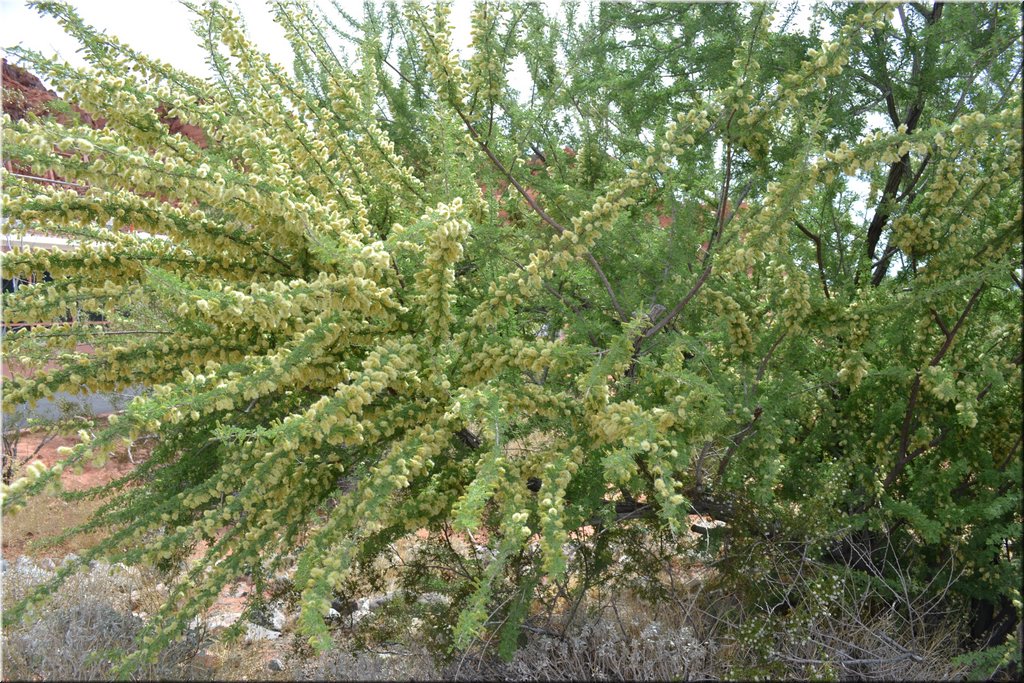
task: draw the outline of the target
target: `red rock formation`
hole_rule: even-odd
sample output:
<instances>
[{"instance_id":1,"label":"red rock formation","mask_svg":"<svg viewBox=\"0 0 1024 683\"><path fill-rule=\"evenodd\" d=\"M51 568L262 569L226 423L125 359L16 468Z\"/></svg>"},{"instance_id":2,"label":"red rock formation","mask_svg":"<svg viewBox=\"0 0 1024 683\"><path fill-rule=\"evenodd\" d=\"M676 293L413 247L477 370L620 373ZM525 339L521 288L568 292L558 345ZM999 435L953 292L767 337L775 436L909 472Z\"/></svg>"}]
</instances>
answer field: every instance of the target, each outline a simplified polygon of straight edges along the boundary
<instances>
[{"instance_id":1,"label":"red rock formation","mask_svg":"<svg viewBox=\"0 0 1024 683\"><path fill-rule=\"evenodd\" d=\"M25 69L9 63L3 58L2 63L3 112L15 120L25 119L29 113L41 117L51 116L64 125L84 124L96 129L104 128L107 119L92 115L74 104L65 105L55 92L46 88L40 79ZM160 121L167 126L171 133L184 135L204 150L210 145L204 130L192 124L183 123L180 118L167 116L167 105L161 105L156 110ZM53 171L34 172L29 168L21 166L16 160L6 156L3 160L3 167L13 173L31 177L41 181L65 184L81 194L89 187L68 182ZM128 225L120 229L134 232L134 226Z\"/></svg>"},{"instance_id":2,"label":"red rock formation","mask_svg":"<svg viewBox=\"0 0 1024 683\"><path fill-rule=\"evenodd\" d=\"M180 134L190 139L194 142L201 148L206 149L209 145L207 137L203 130L193 124L184 123L177 117L170 117L166 116L167 108L164 104L156 108L156 112L159 116L159 120L167 126L172 134Z\"/></svg>"},{"instance_id":3,"label":"red rock formation","mask_svg":"<svg viewBox=\"0 0 1024 683\"><path fill-rule=\"evenodd\" d=\"M104 118L92 115L74 104L69 107L53 104L61 101L55 92L46 88L40 79L23 68L9 63L3 58L2 63L3 111L14 120L24 119L30 112L40 117L53 116L64 125L80 123L99 129L104 127L106 122ZM162 105L156 109L160 121L168 126L171 133L185 135L203 149L208 148L209 142L204 131L195 125L184 123L177 117L167 117L167 106ZM76 122L68 112L68 108L78 117Z\"/></svg>"},{"instance_id":4,"label":"red rock formation","mask_svg":"<svg viewBox=\"0 0 1024 683\"><path fill-rule=\"evenodd\" d=\"M64 125L80 122L95 128L103 128L105 120L96 118L75 105L70 105L70 110L78 115L78 121L73 121L65 107L55 107L52 103L60 100L54 91L46 89L40 79L23 68L9 63L3 58L2 63L3 112L7 114L14 120L24 119L30 112L39 116L53 116Z\"/></svg>"}]
</instances>

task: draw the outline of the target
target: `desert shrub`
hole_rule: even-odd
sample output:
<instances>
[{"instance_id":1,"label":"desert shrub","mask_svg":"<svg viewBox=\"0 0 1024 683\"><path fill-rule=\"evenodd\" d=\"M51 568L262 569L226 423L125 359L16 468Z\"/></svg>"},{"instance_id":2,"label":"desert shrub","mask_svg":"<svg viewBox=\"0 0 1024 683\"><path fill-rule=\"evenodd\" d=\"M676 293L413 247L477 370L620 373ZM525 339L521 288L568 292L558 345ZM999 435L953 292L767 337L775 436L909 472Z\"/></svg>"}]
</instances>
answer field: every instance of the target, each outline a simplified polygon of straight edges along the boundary
<instances>
[{"instance_id":1,"label":"desert shrub","mask_svg":"<svg viewBox=\"0 0 1024 683\"><path fill-rule=\"evenodd\" d=\"M341 649L334 649L324 652L302 668L299 680L351 680L374 681L399 681L403 680L432 681L451 680L446 676L441 674L432 655L422 648L391 647L386 651L348 651Z\"/></svg>"},{"instance_id":2,"label":"desert shrub","mask_svg":"<svg viewBox=\"0 0 1024 683\"><path fill-rule=\"evenodd\" d=\"M455 680L539 680L544 681L577 680L688 680L708 678L707 664L711 661L712 654L706 643L699 642L688 627L669 625L650 618L647 614L624 610L619 612L587 613L576 619L562 632L531 630L509 662L491 658L467 656L455 658L444 672Z\"/></svg>"},{"instance_id":3,"label":"desert shrub","mask_svg":"<svg viewBox=\"0 0 1024 683\"><path fill-rule=\"evenodd\" d=\"M347 52L338 52L330 18L304 0L273 3L295 53L293 70L276 65L248 38L238 15L222 2L189 3L214 76L192 77L91 28L64 3L36 0L78 40L90 67L78 69L23 48L12 51L70 101L106 119L102 130L36 116L4 124L4 159L67 179L80 191L4 174L4 213L17 228L54 231L80 243L67 252L16 251L3 255L5 273L50 272L54 279L3 296L5 319L51 319L76 301L105 312L144 298L159 310L146 334L114 341L76 325L66 333L98 343L95 355L64 355L60 367L5 383L4 410L63 391L147 388L115 421L67 453L68 466L102 460L123 441L158 434L152 456L123 482L84 495L112 497L90 524L112 532L85 560L105 554L128 563L174 563L201 542L207 549L146 626L138 659L159 654L230 583L246 572L274 575L294 552L302 637L324 648L333 642L324 617L338 593L360 583L392 545L422 529L476 534L482 550L471 563L457 552L422 568L425 581L452 583L452 608L444 617L454 647L495 642L509 657L537 603L579 603L588 590L644 564L645 546L685 535L695 511L728 521L718 540L724 572L740 576L761 538L780 538L817 562L853 567L849 554L830 550L849 528L890 541L916 558L908 581L917 585L948 565L964 569L951 588L980 619L972 649L1011 641L1020 612L1021 235L1020 7L1010 4L839 4L816 8L820 36L788 31L769 5L657 3L627 8L611 3L550 13L536 3L477 3L471 14L472 56L454 50L448 3L372 6L340 30ZM60 474L35 468L3 490L5 512L23 506ZM9 349L53 348L40 329L8 335ZM752 583L739 590L740 614L756 615L766 588ZM530 97L521 99L506 77L521 56L531 79ZM44 599L73 566L12 612L14 617ZM811 609L816 583L794 587L808 597L791 614ZM172 133L170 122L202 130L201 140ZM601 527L593 546L572 541ZM881 582L900 578L883 563Z\"/></svg>"},{"instance_id":4,"label":"desert shrub","mask_svg":"<svg viewBox=\"0 0 1024 683\"><path fill-rule=\"evenodd\" d=\"M893 680L947 680L963 678L969 669L955 657L966 646L966 600L952 589L964 569L952 563L940 568L928 579L922 580L913 565L915 554L893 546L869 549L857 536L842 538L845 551L854 555L846 562L822 561L803 544L762 538L739 551L746 561L720 564L724 571L702 591L687 613L697 614L697 624L713 625L716 658L722 674L731 678L769 677L790 679Z\"/></svg>"},{"instance_id":5,"label":"desert shrub","mask_svg":"<svg viewBox=\"0 0 1024 683\"><path fill-rule=\"evenodd\" d=\"M114 672L114 664L119 656L136 648L136 639L144 625L144 619L132 612L147 606L158 607L161 601L154 601L153 576L128 568L95 563L90 569L77 574L64 584L46 605L31 612L21 624L3 626L3 667L5 680L110 680ZM209 674L193 660L206 639L203 630L189 630L182 638L161 651L155 661L140 665L129 673L133 680L194 679ZM22 557L8 565L2 576L4 601L16 601L53 575L53 568Z\"/></svg>"}]
</instances>

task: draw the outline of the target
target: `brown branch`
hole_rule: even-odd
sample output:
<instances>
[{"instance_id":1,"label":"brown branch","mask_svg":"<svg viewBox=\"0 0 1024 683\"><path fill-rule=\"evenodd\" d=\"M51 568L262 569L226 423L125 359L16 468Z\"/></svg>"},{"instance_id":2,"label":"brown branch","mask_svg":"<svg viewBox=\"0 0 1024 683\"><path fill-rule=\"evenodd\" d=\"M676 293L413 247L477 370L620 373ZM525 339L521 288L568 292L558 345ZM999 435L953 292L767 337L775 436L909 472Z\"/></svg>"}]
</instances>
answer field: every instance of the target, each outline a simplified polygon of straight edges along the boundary
<instances>
[{"instance_id":1,"label":"brown branch","mask_svg":"<svg viewBox=\"0 0 1024 683\"><path fill-rule=\"evenodd\" d=\"M1024 435L1018 435L1018 436L1014 444L1007 452L1006 456L997 467L998 470L1002 470L1012 459L1016 452L1022 445L1024 442Z\"/></svg>"},{"instance_id":2,"label":"brown branch","mask_svg":"<svg viewBox=\"0 0 1024 683\"><path fill-rule=\"evenodd\" d=\"M914 413L921 386L922 376L918 370L912 385L907 407L901 427L897 462L883 482L883 488L888 488L905 469L907 464L945 438L946 432L942 433L925 446L919 448L908 454L910 431L914 418ZM962 326L983 291L984 282L974 292L964 310L954 325L945 336L943 344L933 356L929 363L931 367L937 366L950 348L957 333Z\"/></svg>"},{"instance_id":3,"label":"brown branch","mask_svg":"<svg viewBox=\"0 0 1024 683\"><path fill-rule=\"evenodd\" d=\"M930 366L937 366L950 347L956 334L965 321L967 316L975 305L984 288L984 282L974 291L963 312L959 317L953 327L946 336L944 343L930 361Z\"/></svg>"},{"instance_id":4,"label":"brown branch","mask_svg":"<svg viewBox=\"0 0 1024 683\"><path fill-rule=\"evenodd\" d=\"M725 175L723 180L716 220L715 230L708 241L708 247L704 257L707 265L691 288L677 304L663 317L647 330L643 334L640 341L648 339L656 334L676 317L677 317L703 286L712 272L712 252L716 242L720 237L726 221L726 207L731 176L732 147L731 142L727 149ZM726 132L727 134L735 111L734 109L726 124Z\"/></svg>"},{"instance_id":5,"label":"brown branch","mask_svg":"<svg viewBox=\"0 0 1024 683\"><path fill-rule=\"evenodd\" d=\"M914 9L923 17L928 18L929 14L928 10L922 3L918 2L910 2L909 5Z\"/></svg>"},{"instance_id":6,"label":"brown branch","mask_svg":"<svg viewBox=\"0 0 1024 683\"><path fill-rule=\"evenodd\" d=\"M926 154L913 178L909 182L899 196L895 198L895 202L901 202L909 197L909 201L912 201L917 194L913 191L928 165L931 158L931 152Z\"/></svg>"},{"instance_id":7,"label":"brown branch","mask_svg":"<svg viewBox=\"0 0 1024 683\"><path fill-rule=\"evenodd\" d=\"M986 385L976 396L975 401L980 402L986 396L993 386L993 382L989 381ZM1019 366L1024 362L1024 351L1021 351L1016 357L1011 360L1012 364Z\"/></svg>"},{"instance_id":8,"label":"brown branch","mask_svg":"<svg viewBox=\"0 0 1024 683\"><path fill-rule=\"evenodd\" d=\"M727 449L719 465L717 473L719 479L723 476L731 458L743 441L753 433L756 423L764 412L761 406L757 406L750 421L732 438L732 442Z\"/></svg>"},{"instance_id":9,"label":"brown branch","mask_svg":"<svg viewBox=\"0 0 1024 683\"><path fill-rule=\"evenodd\" d=\"M727 521L732 518L734 510L732 504L707 497L698 491L695 495L689 497L690 506L696 513ZM616 518L613 523L636 518L646 518L653 517L657 509L655 505L633 501L604 501L604 505L609 506L614 505ZM584 526L603 527L606 521L601 517L595 516L585 521Z\"/></svg>"},{"instance_id":10,"label":"brown branch","mask_svg":"<svg viewBox=\"0 0 1024 683\"><path fill-rule=\"evenodd\" d=\"M811 232L799 221L795 221L796 227L806 236L813 241L815 248L816 260L821 281L826 299L831 299L827 281L823 261L821 240L819 235Z\"/></svg>"},{"instance_id":11,"label":"brown branch","mask_svg":"<svg viewBox=\"0 0 1024 683\"><path fill-rule=\"evenodd\" d=\"M716 220L715 234L713 235L713 239L720 239L725 223L726 213L732 174L732 160L733 152L731 140L727 147L725 165L725 171L719 199L719 205ZM726 124L726 135L728 133L735 110L733 110Z\"/></svg>"},{"instance_id":12,"label":"brown branch","mask_svg":"<svg viewBox=\"0 0 1024 683\"><path fill-rule=\"evenodd\" d=\"M616 516L612 523L623 521L634 518L652 517L654 514L654 508L650 505L646 503L642 503L622 501L605 501L605 505L614 505ZM606 524L606 520L599 516L594 516L587 520L583 526L602 527Z\"/></svg>"},{"instance_id":13,"label":"brown branch","mask_svg":"<svg viewBox=\"0 0 1024 683\"><path fill-rule=\"evenodd\" d=\"M644 339L652 337L677 316L700 290L710 275L712 270L712 264L710 261L710 244L709 251L705 257L709 262L695 283L687 293L676 305L676 306L646 331L642 334Z\"/></svg>"},{"instance_id":14,"label":"brown branch","mask_svg":"<svg viewBox=\"0 0 1024 683\"><path fill-rule=\"evenodd\" d=\"M703 492L704 489L702 480L703 478L703 463L708 454L710 454L714 442L710 440L706 441L699 454L695 466L695 473L694 477L695 483L695 489L699 494Z\"/></svg>"},{"instance_id":15,"label":"brown branch","mask_svg":"<svg viewBox=\"0 0 1024 683\"><path fill-rule=\"evenodd\" d=\"M479 436L475 434L467 428L463 428L455 434L463 444L472 450L479 448L482 442Z\"/></svg>"},{"instance_id":16,"label":"brown branch","mask_svg":"<svg viewBox=\"0 0 1024 683\"><path fill-rule=\"evenodd\" d=\"M899 455L896 464L887 476L883 483L883 488L887 488L902 472L909 460L907 453L910 435L910 428L913 422L914 412L921 385L921 375L918 371L912 385L907 407L901 427L899 446Z\"/></svg>"},{"instance_id":17,"label":"brown branch","mask_svg":"<svg viewBox=\"0 0 1024 683\"><path fill-rule=\"evenodd\" d=\"M890 165L886 184L867 231L867 256L873 260L884 229L892 213L885 205L896 197L904 175L909 169L909 152ZM913 102L909 104L903 119L907 134L912 133L916 128L924 109L924 92L919 83L924 66L918 53L914 52L911 78L917 87L917 96ZM871 279L872 286L878 286L884 278L891 253L877 264ZM925 30L931 27L940 19L942 12L942 3L936 2L927 18ZM926 46L925 57L929 54Z\"/></svg>"},{"instance_id":18,"label":"brown branch","mask_svg":"<svg viewBox=\"0 0 1024 683\"><path fill-rule=\"evenodd\" d=\"M944 323L939 314L934 308L930 309L930 310L937 323L944 335L948 338L950 332L948 328Z\"/></svg>"},{"instance_id":19,"label":"brown branch","mask_svg":"<svg viewBox=\"0 0 1024 683\"><path fill-rule=\"evenodd\" d=\"M768 351L759 364L755 377L755 387L759 384L767 368L767 366L776 349L786 336L787 331L785 329L770 347Z\"/></svg>"}]
</instances>

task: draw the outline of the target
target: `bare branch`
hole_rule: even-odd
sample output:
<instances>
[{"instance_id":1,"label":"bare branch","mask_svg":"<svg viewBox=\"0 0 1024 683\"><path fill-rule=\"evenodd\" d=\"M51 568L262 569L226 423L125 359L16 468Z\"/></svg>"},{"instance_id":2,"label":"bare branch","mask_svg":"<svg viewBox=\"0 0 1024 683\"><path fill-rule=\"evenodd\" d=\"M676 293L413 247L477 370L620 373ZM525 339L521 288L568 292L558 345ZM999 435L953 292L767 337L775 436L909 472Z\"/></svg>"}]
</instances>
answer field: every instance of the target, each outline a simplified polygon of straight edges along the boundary
<instances>
[{"instance_id":1,"label":"bare branch","mask_svg":"<svg viewBox=\"0 0 1024 683\"><path fill-rule=\"evenodd\" d=\"M730 460L734 453L745 439L753 433L757 422L763 413L762 406L757 406L750 421L732 438L732 442L728 447L725 454L719 464L717 473L719 478L723 476Z\"/></svg>"},{"instance_id":2,"label":"bare branch","mask_svg":"<svg viewBox=\"0 0 1024 683\"><path fill-rule=\"evenodd\" d=\"M784 330L773 343L759 364L755 377L755 387L759 384L775 351L786 336L786 331Z\"/></svg>"},{"instance_id":3,"label":"bare branch","mask_svg":"<svg viewBox=\"0 0 1024 683\"><path fill-rule=\"evenodd\" d=\"M957 320L950 332L946 335L946 339L942 346L930 361L930 366L936 366L942 359L950 347L955 336L961 327L983 291L985 285L982 283L974 292L968 302L964 310Z\"/></svg>"},{"instance_id":4,"label":"bare branch","mask_svg":"<svg viewBox=\"0 0 1024 683\"><path fill-rule=\"evenodd\" d=\"M649 338L653 336L677 316L700 290L710 275L712 270L712 264L710 261L710 251L705 257L708 261L707 265L691 288L683 298L663 317L643 334L643 338Z\"/></svg>"}]
</instances>

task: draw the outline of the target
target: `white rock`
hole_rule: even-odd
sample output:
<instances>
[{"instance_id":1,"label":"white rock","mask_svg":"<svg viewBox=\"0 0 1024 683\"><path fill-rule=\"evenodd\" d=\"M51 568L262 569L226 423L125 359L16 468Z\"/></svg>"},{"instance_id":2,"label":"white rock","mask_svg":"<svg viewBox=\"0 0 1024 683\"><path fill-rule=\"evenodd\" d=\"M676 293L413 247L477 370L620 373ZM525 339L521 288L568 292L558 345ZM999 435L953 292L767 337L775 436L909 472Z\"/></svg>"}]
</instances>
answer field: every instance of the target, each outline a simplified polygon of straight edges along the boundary
<instances>
[{"instance_id":1,"label":"white rock","mask_svg":"<svg viewBox=\"0 0 1024 683\"><path fill-rule=\"evenodd\" d=\"M435 592L430 592L419 595L417 598L417 603L429 605L442 604L447 605L451 603L451 598L445 595Z\"/></svg>"},{"instance_id":2,"label":"white rock","mask_svg":"<svg viewBox=\"0 0 1024 683\"><path fill-rule=\"evenodd\" d=\"M233 613L225 613L211 616L207 621L207 627L211 629L227 627L235 623L239 618L241 614Z\"/></svg>"},{"instance_id":3,"label":"white rock","mask_svg":"<svg viewBox=\"0 0 1024 683\"><path fill-rule=\"evenodd\" d=\"M262 627L251 623L246 623L246 634L243 640L250 642L261 640L275 640L281 636L280 632Z\"/></svg>"}]
</instances>

